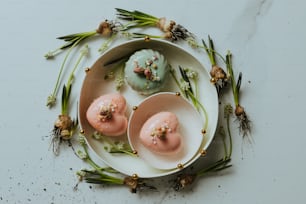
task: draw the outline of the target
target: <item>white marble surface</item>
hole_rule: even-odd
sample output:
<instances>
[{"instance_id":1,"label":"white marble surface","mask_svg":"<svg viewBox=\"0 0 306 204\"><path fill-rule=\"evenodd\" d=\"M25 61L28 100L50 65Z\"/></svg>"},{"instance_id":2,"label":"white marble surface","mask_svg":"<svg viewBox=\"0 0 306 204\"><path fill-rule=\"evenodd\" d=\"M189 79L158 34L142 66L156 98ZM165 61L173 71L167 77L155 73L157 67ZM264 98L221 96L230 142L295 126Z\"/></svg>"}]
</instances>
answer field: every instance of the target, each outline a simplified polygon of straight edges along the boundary
<instances>
[{"instance_id":1,"label":"white marble surface","mask_svg":"<svg viewBox=\"0 0 306 204\"><path fill-rule=\"evenodd\" d=\"M0 90L1 95L0 118L0 161L0 203L163 203L282 203L304 203L306 199L305 190L306 177L305 148L306 141L304 125L306 112L305 79L306 72L305 63L306 30L304 25L306 18L306 2L301 0L288 1L284 0L240 0L232 1L222 0L212 1L204 0L174 1L122 1L101 0L85 1L38 1L4 0L0 5L1 44L0 53L1 59ZM225 51L229 48L234 54L235 71L242 71L244 75L241 100L253 121L253 130L252 135L255 141L252 146L244 144L237 133L234 137L233 167L223 172L206 176L199 180L188 190L181 192L172 191L168 182L161 186L162 179L156 181L159 191L131 194L128 189L121 187L103 187L81 183L77 192L73 190L76 180L75 171L87 166L74 156L70 148L64 149L59 157L54 157L49 147L49 136L54 120L61 109L48 110L45 106L46 99L53 87L63 55L53 61L46 61L42 56L49 50L62 44L55 37L66 34L95 29L101 20L114 18L116 7L132 10L137 9L162 17L173 19L186 27L198 36L205 37L209 34L215 39L217 49ZM99 56L97 49L100 45L100 41L90 41L91 57L81 65L90 66ZM74 97L76 100L82 79L75 86ZM205 55L197 55L204 64L208 64ZM84 72L77 72L80 79L84 77Z\"/></svg>"}]
</instances>

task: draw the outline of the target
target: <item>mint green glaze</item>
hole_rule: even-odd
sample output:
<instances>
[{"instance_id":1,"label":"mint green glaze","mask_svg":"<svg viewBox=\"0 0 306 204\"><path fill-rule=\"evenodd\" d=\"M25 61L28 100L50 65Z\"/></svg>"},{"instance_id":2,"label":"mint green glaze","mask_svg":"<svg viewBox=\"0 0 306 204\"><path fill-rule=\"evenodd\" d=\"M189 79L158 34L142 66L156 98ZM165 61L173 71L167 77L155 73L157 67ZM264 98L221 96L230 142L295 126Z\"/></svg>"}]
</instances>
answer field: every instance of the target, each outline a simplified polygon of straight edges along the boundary
<instances>
[{"instance_id":1,"label":"mint green glaze","mask_svg":"<svg viewBox=\"0 0 306 204\"><path fill-rule=\"evenodd\" d=\"M131 87L133 89L141 94L148 95L159 91L162 87L168 74L169 70L168 62L163 55L156 51L149 49L142 49L144 50L137 51L132 55L126 63L125 68L125 77L127 82ZM137 65L141 68L148 69L152 72L152 76L149 80L143 73L135 73L134 70ZM149 60L151 63L148 64Z\"/></svg>"}]
</instances>

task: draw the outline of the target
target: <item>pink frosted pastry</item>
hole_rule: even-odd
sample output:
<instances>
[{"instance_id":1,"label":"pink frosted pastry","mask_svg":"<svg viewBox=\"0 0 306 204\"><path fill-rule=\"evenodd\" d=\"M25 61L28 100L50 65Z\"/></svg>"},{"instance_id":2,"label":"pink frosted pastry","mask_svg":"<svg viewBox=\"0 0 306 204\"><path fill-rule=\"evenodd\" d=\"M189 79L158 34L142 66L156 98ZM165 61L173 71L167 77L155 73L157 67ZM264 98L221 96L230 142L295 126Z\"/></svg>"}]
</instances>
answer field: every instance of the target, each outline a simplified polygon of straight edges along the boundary
<instances>
[{"instance_id":1,"label":"pink frosted pastry","mask_svg":"<svg viewBox=\"0 0 306 204\"><path fill-rule=\"evenodd\" d=\"M121 95L116 93L109 94L103 95L94 100L93 102L89 107L86 114L87 119L91 126L95 128L99 132L105 135L110 136L117 136L121 135L125 133L127 128L127 117L125 116L126 106L126 102L125 98Z\"/></svg>"},{"instance_id":2,"label":"pink frosted pastry","mask_svg":"<svg viewBox=\"0 0 306 204\"><path fill-rule=\"evenodd\" d=\"M143 145L151 151L158 154L164 155L168 155L175 154L180 152L182 146L181 137L180 133L176 131L178 131L178 126L179 124L176 115L170 112L161 112L156 114L151 117L146 121L141 129L140 134L140 140Z\"/></svg>"}]
</instances>

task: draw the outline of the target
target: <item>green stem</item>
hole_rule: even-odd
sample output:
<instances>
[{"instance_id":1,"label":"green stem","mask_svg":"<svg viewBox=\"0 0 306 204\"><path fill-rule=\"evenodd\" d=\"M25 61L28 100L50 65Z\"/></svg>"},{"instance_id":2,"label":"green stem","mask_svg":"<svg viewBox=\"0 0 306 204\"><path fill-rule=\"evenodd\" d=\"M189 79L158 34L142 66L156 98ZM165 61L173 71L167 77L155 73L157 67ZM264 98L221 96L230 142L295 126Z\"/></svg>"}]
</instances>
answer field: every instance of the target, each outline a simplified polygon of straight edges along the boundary
<instances>
[{"instance_id":1,"label":"green stem","mask_svg":"<svg viewBox=\"0 0 306 204\"><path fill-rule=\"evenodd\" d=\"M125 9L116 8L116 9L118 13L119 18L124 20L133 21L141 20L142 21L148 21L157 23L159 20L160 19L156 17L143 12L137 11L138 10L133 11L123 10Z\"/></svg>"},{"instance_id":2,"label":"green stem","mask_svg":"<svg viewBox=\"0 0 306 204\"><path fill-rule=\"evenodd\" d=\"M227 130L229 137L229 142L230 144L229 149L229 153L227 157L228 157L230 158L232 154L232 150L233 146L232 141L232 137L230 127L230 119L229 114L227 114L226 119Z\"/></svg>"},{"instance_id":3,"label":"green stem","mask_svg":"<svg viewBox=\"0 0 306 204\"><path fill-rule=\"evenodd\" d=\"M88 31L90 32L86 32L73 34L68 35L59 37L56 39L64 40L66 43L55 49L56 50L51 51L44 55L45 58L48 59L52 58L56 55L61 51L67 49L65 48L70 48L72 45L76 46L76 45L80 43L80 39L84 40L85 39L93 36L97 34L97 32L95 31ZM77 44L75 45L73 44Z\"/></svg>"},{"instance_id":4,"label":"green stem","mask_svg":"<svg viewBox=\"0 0 306 204\"><path fill-rule=\"evenodd\" d=\"M109 152L110 153L122 153L127 154L131 156L135 157L135 153L134 155L131 151L123 150L125 149L114 148L116 149Z\"/></svg>"},{"instance_id":5,"label":"green stem","mask_svg":"<svg viewBox=\"0 0 306 204\"><path fill-rule=\"evenodd\" d=\"M180 90L181 93L185 93L183 89L182 89L178 80L175 74L175 71L171 66L170 70L171 68L170 74L171 72L171 75L173 78L176 84Z\"/></svg>"},{"instance_id":6,"label":"green stem","mask_svg":"<svg viewBox=\"0 0 306 204\"><path fill-rule=\"evenodd\" d=\"M199 92L198 83L198 79L196 78L194 79L195 91L195 97L198 98L199 98Z\"/></svg>"},{"instance_id":7,"label":"green stem","mask_svg":"<svg viewBox=\"0 0 306 204\"><path fill-rule=\"evenodd\" d=\"M124 63L118 65L121 66L121 70L120 75L121 78L124 78L125 74L125 67L123 65Z\"/></svg>"},{"instance_id":8,"label":"green stem","mask_svg":"<svg viewBox=\"0 0 306 204\"><path fill-rule=\"evenodd\" d=\"M71 85L74 77L74 73L76 70L78 66L82 59L86 54L82 53L81 53L71 73L70 74L69 78L68 79L67 86ZM85 45L85 48L88 49L88 45Z\"/></svg>"},{"instance_id":9,"label":"green stem","mask_svg":"<svg viewBox=\"0 0 306 204\"><path fill-rule=\"evenodd\" d=\"M193 93L189 90L187 92L188 96L190 96L193 104L198 110L200 108L203 112L205 119L204 130L205 128L205 131L208 126L208 116L207 112L205 108L198 99L199 98L195 97ZM175 72L171 67L171 72L170 70L171 75L173 78L176 84L179 88L181 93L185 93L185 92L181 87L179 82L175 74Z\"/></svg>"},{"instance_id":10,"label":"green stem","mask_svg":"<svg viewBox=\"0 0 306 204\"><path fill-rule=\"evenodd\" d=\"M121 178L116 177L106 174L103 172L99 172L95 170L81 170L86 174L84 178L88 183L103 184L120 184L120 185L124 184L124 180Z\"/></svg>"},{"instance_id":11,"label":"green stem","mask_svg":"<svg viewBox=\"0 0 306 204\"><path fill-rule=\"evenodd\" d=\"M116 152L118 153L122 152L120 153L124 153L134 157L135 156L137 156L131 151L127 150L118 148L109 138L105 137L103 137L103 141L104 139L109 145L110 143L111 147L115 149L115 152L113 152L114 153Z\"/></svg>"},{"instance_id":12,"label":"green stem","mask_svg":"<svg viewBox=\"0 0 306 204\"><path fill-rule=\"evenodd\" d=\"M230 129L229 118L227 118L227 128L229 136L230 146L228 157L231 157L232 153L232 145L233 147L232 142L232 138Z\"/></svg>"},{"instance_id":13,"label":"green stem","mask_svg":"<svg viewBox=\"0 0 306 204\"><path fill-rule=\"evenodd\" d=\"M211 48L208 48L208 47L203 39L202 38L202 42L203 46L198 45L197 47L203 48L206 52L208 56L212 66L216 65L215 58L212 52L211 53Z\"/></svg>"},{"instance_id":14,"label":"green stem","mask_svg":"<svg viewBox=\"0 0 306 204\"><path fill-rule=\"evenodd\" d=\"M222 137L222 141L224 150L224 159L228 157L227 147L225 139L226 134L225 136L225 132L223 127L220 127L220 133Z\"/></svg>"},{"instance_id":15,"label":"green stem","mask_svg":"<svg viewBox=\"0 0 306 204\"><path fill-rule=\"evenodd\" d=\"M230 166L226 166L228 162L230 162L231 159L229 158L225 158L227 159L221 159L216 162L213 164L204 169L201 170L196 173L197 176L202 176L209 172L219 170L221 170L222 168L226 168Z\"/></svg>"},{"instance_id":16,"label":"green stem","mask_svg":"<svg viewBox=\"0 0 306 204\"><path fill-rule=\"evenodd\" d=\"M86 46L82 49L87 49L84 51L81 50L81 53L73 69L68 78L68 80L66 86L64 86L64 90L65 88L62 98L62 114L68 114L69 101L72 85L72 83L74 79L74 73L79 65L79 64L84 56L87 54L88 50L88 45L84 45Z\"/></svg>"},{"instance_id":17,"label":"green stem","mask_svg":"<svg viewBox=\"0 0 306 204\"><path fill-rule=\"evenodd\" d=\"M105 168L101 168L98 164L93 161L89 154L86 144L82 144L83 149L85 153L86 157L85 161L92 167L101 175L105 175L104 172Z\"/></svg>"},{"instance_id":18,"label":"green stem","mask_svg":"<svg viewBox=\"0 0 306 204\"><path fill-rule=\"evenodd\" d=\"M108 47L110 43L114 40L117 35L118 34L112 34L110 38L106 40L108 41L104 42L98 50L100 53L104 52Z\"/></svg>"},{"instance_id":19,"label":"green stem","mask_svg":"<svg viewBox=\"0 0 306 204\"><path fill-rule=\"evenodd\" d=\"M88 156L88 158L86 160L87 163L94 168L97 172L102 173L103 173L102 168L98 165Z\"/></svg>"},{"instance_id":20,"label":"green stem","mask_svg":"<svg viewBox=\"0 0 306 204\"><path fill-rule=\"evenodd\" d=\"M205 130L207 129L208 125L208 114L205 108L201 102L192 94L194 93L190 93L192 92L188 90L188 94L192 99L192 101L193 99L198 106L199 104L199 106L203 113L205 118L204 129Z\"/></svg>"},{"instance_id":21,"label":"green stem","mask_svg":"<svg viewBox=\"0 0 306 204\"><path fill-rule=\"evenodd\" d=\"M232 89L234 100L235 105L238 106L239 104L239 95L236 84L235 77L233 72L232 63L232 55L229 50L226 56L226 62L227 70L230 76Z\"/></svg>"},{"instance_id":22,"label":"green stem","mask_svg":"<svg viewBox=\"0 0 306 204\"><path fill-rule=\"evenodd\" d=\"M124 183L123 179L118 178L114 177L109 177L111 178L101 178L100 180L104 183L105 182L109 184L117 184L122 185Z\"/></svg>"},{"instance_id":23,"label":"green stem","mask_svg":"<svg viewBox=\"0 0 306 204\"><path fill-rule=\"evenodd\" d=\"M160 39L164 37L162 36L152 35L140 33L132 33L132 37L135 38L143 38L147 37L156 39Z\"/></svg>"},{"instance_id":24,"label":"green stem","mask_svg":"<svg viewBox=\"0 0 306 204\"><path fill-rule=\"evenodd\" d=\"M50 97L52 97L56 99L56 97L58 90L60 80L62 73L64 69L64 67L69 55L74 47L83 39L81 38L77 41L71 46L66 54L64 59L61 65L60 69L56 82L55 86L52 93ZM54 104L48 104L51 108Z\"/></svg>"}]
</instances>

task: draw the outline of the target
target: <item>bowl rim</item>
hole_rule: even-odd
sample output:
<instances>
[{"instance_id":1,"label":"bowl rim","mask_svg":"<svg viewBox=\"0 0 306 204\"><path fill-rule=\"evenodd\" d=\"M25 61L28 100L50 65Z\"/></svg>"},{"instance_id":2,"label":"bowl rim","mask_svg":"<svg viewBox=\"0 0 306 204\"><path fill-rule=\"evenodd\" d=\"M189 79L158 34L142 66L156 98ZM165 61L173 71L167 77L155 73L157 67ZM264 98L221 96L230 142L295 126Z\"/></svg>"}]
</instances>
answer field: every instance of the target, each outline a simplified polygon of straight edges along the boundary
<instances>
[{"instance_id":1,"label":"bowl rim","mask_svg":"<svg viewBox=\"0 0 306 204\"><path fill-rule=\"evenodd\" d=\"M152 101L159 99L167 100L168 99L172 101L174 98L178 98L174 100L181 100L177 103L184 106L179 108L189 109L188 110L193 112L193 116L197 116L198 125L202 128L203 121L204 121L203 117L199 114L195 108L192 103L183 97L177 92L171 92L168 91L164 92L159 92L151 95L142 100L137 106L134 106L133 110L130 115L128 120L127 135L129 143L133 150L133 151L137 152L140 157L139 153L139 149L136 148L137 146L134 141L136 136L131 136L132 132L135 133L135 130L132 130L132 128L135 128L135 117L139 116L139 112L147 107L147 106L152 104ZM203 141L203 138L199 138L199 140L195 147L190 151L195 152L188 157L178 158L176 165L171 167L165 168L160 168L158 169L168 170L178 168L178 166L183 165L183 169L184 168L188 167L196 157L200 149L201 145ZM156 162L154 161L143 158L146 162L152 165L153 167L158 168ZM140 113L146 115L146 113L151 112L153 115L159 112L152 111L148 111L145 113ZM164 156L155 155L152 159L158 159ZM191 134L191 137L196 137L194 136L198 134ZM182 135L182 139L186 139L186 136ZM199 133L203 129L199 127ZM146 121L142 121L142 126ZM154 152L149 154L154 156ZM184 125L180 124L181 128ZM184 160L184 163L179 161ZM149 117L152 117L151 113ZM170 164L166 165L170 167ZM139 133L138 130L137 128L137 133ZM182 118L178 118L179 120ZM189 147L190 149L190 144ZM158 163L161 164L163 163Z\"/></svg>"}]
</instances>

